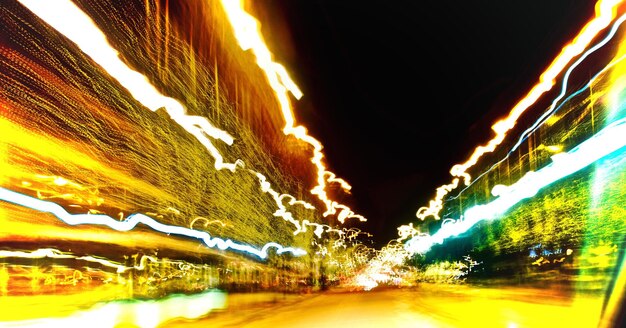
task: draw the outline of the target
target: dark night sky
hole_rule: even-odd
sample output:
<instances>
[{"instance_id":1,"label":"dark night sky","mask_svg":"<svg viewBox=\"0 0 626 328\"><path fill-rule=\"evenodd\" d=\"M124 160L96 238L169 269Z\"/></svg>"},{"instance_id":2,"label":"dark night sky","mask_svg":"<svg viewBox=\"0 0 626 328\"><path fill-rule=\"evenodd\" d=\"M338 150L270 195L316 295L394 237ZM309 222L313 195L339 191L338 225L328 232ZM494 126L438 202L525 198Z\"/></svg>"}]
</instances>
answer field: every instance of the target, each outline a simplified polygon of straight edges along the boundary
<instances>
[{"instance_id":1,"label":"dark night sky","mask_svg":"<svg viewBox=\"0 0 626 328\"><path fill-rule=\"evenodd\" d=\"M305 96L293 104L298 121L309 128L310 133L323 143L329 169L353 184L353 195L348 202L356 212L367 217L369 222L354 225L374 234L376 240L383 243L397 236L397 226L416 220L414 213L432 197L437 187L452 180L448 172L452 165L466 160L472 150L492 137L490 127L497 118L507 114L517 100L524 96L538 80L540 74L561 50L594 15L594 0L557 0L387 1L319 0L263 0L260 4L266 12L260 17L264 36L277 61L285 65Z\"/></svg>"}]
</instances>

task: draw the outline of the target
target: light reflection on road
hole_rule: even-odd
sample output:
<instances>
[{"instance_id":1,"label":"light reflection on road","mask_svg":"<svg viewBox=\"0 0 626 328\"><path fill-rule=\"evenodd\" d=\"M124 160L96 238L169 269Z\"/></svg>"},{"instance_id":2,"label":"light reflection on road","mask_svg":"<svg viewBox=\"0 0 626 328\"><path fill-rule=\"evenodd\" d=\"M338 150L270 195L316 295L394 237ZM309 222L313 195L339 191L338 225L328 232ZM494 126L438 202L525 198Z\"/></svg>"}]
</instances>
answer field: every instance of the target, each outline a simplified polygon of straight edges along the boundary
<instances>
[{"instance_id":1,"label":"light reflection on road","mask_svg":"<svg viewBox=\"0 0 626 328\"><path fill-rule=\"evenodd\" d=\"M538 327L597 327L600 317L603 297L599 295L579 295L561 290L537 288L481 288L465 286L430 286L424 285L410 289L391 289L352 293L337 291L306 296L296 301L279 302L250 309L231 309L227 312L215 314L199 321L170 323L172 327L270 327L274 328L287 327L343 327L347 328L382 327L503 327L507 328Z\"/></svg>"}]
</instances>

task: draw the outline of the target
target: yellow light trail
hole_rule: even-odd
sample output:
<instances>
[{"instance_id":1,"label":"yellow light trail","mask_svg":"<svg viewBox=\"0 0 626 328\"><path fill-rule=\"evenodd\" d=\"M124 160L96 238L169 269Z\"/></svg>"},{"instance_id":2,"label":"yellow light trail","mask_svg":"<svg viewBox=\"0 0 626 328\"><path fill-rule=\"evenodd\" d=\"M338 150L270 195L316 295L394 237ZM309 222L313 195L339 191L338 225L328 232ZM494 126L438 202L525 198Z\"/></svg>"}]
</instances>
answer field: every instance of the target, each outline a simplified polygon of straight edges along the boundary
<instances>
[{"instance_id":1,"label":"yellow light trail","mask_svg":"<svg viewBox=\"0 0 626 328\"><path fill-rule=\"evenodd\" d=\"M169 296L158 300L139 300L103 302L95 305L88 309L78 311L66 316L57 315L49 318L9 321L5 322L7 326L18 327L79 327L87 324L99 327L130 327L155 328L175 319L196 319L206 315L214 310L227 308L227 294L218 290L210 290L205 292L191 295L178 294Z\"/></svg>"},{"instance_id":2,"label":"yellow light trail","mask_svg":"<svg viewBox=\"0 0 626 328\"><path fill-rule=\"evenodd\" d=\"M422 233L411 224L400 226L398 230L399 238L392 241L399 242L410 239L406 244L406 249L412 252L423 253L427 252L433 244L441 244L445 238L457 235L466 231L476 223L476 217L483 216L480 220L492 219L505 212L509 205L519 200L533 196L539 188L568 174L579 169L591 160L596 159L607 153L613 153L624 146L622 134L623 130L624 118L611 124L611 130L599 133L582 144L594 144L585 146L579 145L568 153L560 153L552 156L553 163L536 172L530 171L520 180L512 186L497 185L492 188L491 194L499 199L489 204L475 206L465 211L464 215L457 220L448 218L443 220L440 230L432 236L426 233ZM618 29L626 19L626 15L622 15L615 23L604 39L588 50L568 69L563 78L562 92L553 101L548 112L543 114L539 120L533 124L532 128L525 131L523 136L534 132L541 123L545 121L549 114L554 114L558 109L557 104L566 94L568 77L574 68L592 53L606 44L615 36ZM564 102L586 90L590 91L597 80L609 70L617 67L611 76L621 76L618 64L626 57L622 54L614 59L597 73L581 88L568 97ZM613 108L620 108L621 99L619 95L624 85L611 80L608 95ZM565 257L558 258L551 261L542 257L531 264L539 266L549 263L559 263L564 261ZM560 165L559 169L553 169L554 173L550 174L551 166ZM565 256L571 256L572 250L568 249ZM553 147L555 151L560 151L563 147ZM597 138L605 138L601 141L593 141ZM602 92L595 90L596 97ZM498 209L497 203L505 205ZM607 137L611 132L616 135ZM522 143L522 138L515 147ZM508 203L503 199L508 198Z\"/></svg>"},{"instance_id":3,"label":"yellow light trail","mask_svg":"<svg viewBox=\"0 0 626 328\"><path fill-rule=\"evenodd\" d=\"M303 206L308 209L316 209L313 205L305 202L296 200L293 196L285 194L280 194L271 188L271 186L264 175L255 171L249 170L256 175L260 182L261 188L262 191L271 195L279 208L274 214L276 216L281 217L285 220L293 224L296 228L294 235L307 230L303 226L301 222L293 218L292 213L288 212L283 204L283 199L287 197L290 199L289 205L293 205L297 202Z\"/></svg>"},{"instance_id":4,"label":"yellow light trail","mask_svg":"<svg viewBox=\"0 0 626 328\"><path fill-rule=\"evenodd\" d=\"M0 206L1 219L0 226L0 244L8 245L16 241L26 240L42 244L54 244L56 240L75 244L83 242L94 244L111 244L131 250L139 245L147 249L165 249L182 253L194 253L202 256L218 254L217 250L198 246L197 240L191 239L172 238L172 236L160 234L154 230L133 231L131 239L128 232L123 232L100 226L70 226L59 220L51 214L41 213L31 209L2 202ZM221 254L230 258L229 254Z\"/></svg>"},{"instance_id":5,"label":"yellow light trail","mask_svg":"<svg viewBox=\"0 0 626 328\"><path fill-rule=\"evenodd\" d=\"M118 184L129 183L131 189L142 193L154 195L160 199L170 201L173 197L164 191L146 182L135 179L127 172L113 167L108 163L104 163L95 157L90 147L83 145L59 142L53 138L47 138L36 135L5 119L0 117L0 144L18 148L22 154L38 154L34 157L50 165L55 162L66 167L75 165L91 172L98 172L107 177L111 181ZM10 161L0 162L0 164L4 164L0 176L22 180L22 188L37 191L39 198L61 198L70 199L73 204L88 205L97 205L105 201L100 197L94 196L88 191L79 193L80 188L74 188L73 193L63 193L64 197L60 197L58 193L50 192L45 192L48 196L44 195L39 186L28 181L31 175L25 168L19 168L13 165L7 165ZM34 175L34 181L45 183L51 181L56 185L62 181L68 181L68 184L74 186L69 180L56 176L40 175ZM12 109L0 102L0 109L5 109L9 113ZM12 139L20 142L17 146L10 143ZM109 205L114 204L110 199ZM69 147L74 151L68 151Z\"/></svg>"},{"instance_id":6,"label":"yellow light trail","mask_svg":"<svg viewBox=\"0 0 626 328\"><path fill-rule=\"evenodd\" d=\"M416 215L421 221L430 216L438 220L440 211L443 207L443 199L450 191L457 188L462 177L465 186L470 183L471 177L467 170L476 164L483 155L494 151L506 136L508 131L512 129L521 115L538 100L540 96L551 89L557 77L571 60L583 52L600 32L607 27L616 16L616 9L624 0L599 0L595 8L595 17L584 26L579 34L569 44L562 48L561 52L541 75L538 83L529 91L527 95L514 106L507 117L494 123L492 130L497 134L484 145L476 147L472 154L466 162L454 165L449 172L454 178L450 184L440 186L437 190L435 198L430 201L428 206L418 208Z\"/></svg>"},{"instance_id":7,"label":"yellow light trail","mask_svg":"<svg viewBox=\"0 0 626 328\"><path fill-rule=\"evenodd\" d=\"M61 205L48 201L44 201L4 188L0 187L0 200L36 210L45 213L49 213L55 216L62 221L70 225L102 225L118 231L122 231L127 232L133 230L140 223L156 231L169 235L176 235L193 238L203 242L207 247L212 248L216 247L222 250L230 249L258 256L259 258L263 259L267 258L269 248L275 248L277 254L289 252L296 256L306 255L306 251L298 248L286 247L274 242L266 243L261 249L245 244L235 242L230 239L224 239L213 237L205 231L201 231L179 226L163 224L146 215L139 213L134 214L121 221L116 220L107 215L101 214L70 214Z\"/></svg>"},{"instance_id":8,"label":"yellow light trail","mask_svg":"<svg viewBox=\"0 0 626 328\"><path fill-rule=\"evenodd\" d=\"M15 125L4 119L0 118L0 145L4 145L4 142L14 139L19 141L19 145L7 144L20 150L20 154L37 154L44 163L51 163L57 161L62 166L77 165L90 171L102 173L113 183L118 185L132 182L131 189L143 193L155 195L161 199L170 199L172 196L148 183L135 179L126 172L120 171L110 167L90 155L87 147L70 147L74 151L67 151L68 144L62 144L51 138L43 138ZM104 202L104 198L95 196L88 190L84 192L79 192L87 188L78 183L59 176L35 174L31 183L23 179L29 179L31 174L13 165L5 165L0 175L23 181L20 186L24 189L36 191L38 199L62 199L71 201L70 207L80 207L88 205L99 205ZM68 188L71 187L71 192L56 192L53 188L49 191L44 189L46 184ZM115 206L123 206L114 200L107 198L107 204ZM291 197L288 202L291 206L299 201ZM281 202L288 195L279 195ZM89 210L90 213L103 213L96 210ZM167 208L172 212L179 212L173 208ZM190 225L190 229L193 229L194 220ZM321 233L315 233L319 238ZM75 236L81 235L76 231Z\"/></svg>"},{"instance_id":9,"label":"yellow light trail","mask_svg":"<svg viewBox=\"0 0 626 328\"><path fill-rule=\"evenodd\" d=\"M315 227L314 234L319 238L321 238L321 234L325 231L329 231L336 230L328 225L311 222L307 219L300 221L294 218L291 212L287 211L287 210L283 203L285 199L289 199L287 203L291 206L298 204L303 206L308 209L315 209L314 206L306 202L299 200L288 194L280 194L271 188L271 186L264 175L255 171L250 170L251 173L255 174L260 182L262 191L271 195L279 208L274 212L274 216L280 217L294 225L296 229L293 234L296 235L307 231L307 226Z\"/></svg>"},{"instance_id":10,"label":"yellow light trail","mask_svg":"<svg viewBox=\"0 0 626 328\"><path fill-rule=\"evenodd\" d=\"M178 264L179 267L196 265L182 261L160 260L153 256L146 255L142 255L139 261L139 265L131 266L126 266L118 262L99 257L89 255L85 256L78 256L68 252L64 252L53 248L41 248L32 251L12 250L0 250L0 258L14 258L37 259L49 258L58 259L74 259L82 261L97 263L109 267L116 269L116 273L123 273L132 269L139 271L145 270L147 267L147 262L149 261L153 263L171 263Z\"/></svg>"},{"instance_id":11,"label":"yellow light trail","mask_svg":"<svg viewBox=\"0 0 626 328\"><path fill-rule=\"evenodd\" d=\"M233 143L233 138L230 134L215 127L205 117L187 115L185 107L175 99L163 95L149 82L145 76L127 66L119 57L118 52L111 46L103 33L86 14L70 1L56 1L18 0L22 4L43 20L76 44L82 51L90 57L124 87L138 101L152 111L164 108L171 118L195 137L208 150L215 160L215 169L227 169L234 171L239 163L225 163L223 157L208 137L223 141L229 145Z\"/></svg>"},{"instance_id":12,"label":"yellow light trail","mask_svg":"<svg viewBox=\"0 0 626 328\"><path fill-rule=\"evenodd\" d=\"M447 219L442 222L441 228L433 235L420 235L412 237L404 246L412 253L425 253L435 244L442 244L445 239L458 235L468 230L479 222L486 220L491 220L500 217L513 206L526 199L535 196L542 189L557 181L577 172L607 156L623 151L626 146L626 117L612 123L568 152L555 154L551 158L553 162L537 171L529 171L521 179L510 185L497 185L493 187L491 193L497 198L493 201L468 208L458 220Z\"/></svg>"},{"instance_id":13,"label":"yellow light trail","mask_svg":"<svg viewBox=\"0 0 626 328\"><path fill-rule=\"evenodd\" d=\"M394 272L394 268L401 266L405 263L406 259L410 258L411 253L403 247L403 245L396 240L392 240L380 250L375 255L360 272L353 276L347 284L364 288L364 290L368 291L376 287L380 283L386 283L393 279L398 273Z\"/></svg>"},{"instance_id":14,"label":"yellow light trail","mask_svg":"<svg viewBox=\"0 0 626 328\"><path fill-rule=\"evenodd\" d=\"M244 10L242 0L222 0L221 2L234 30L235 35L243 51L251 50L256 57L257 63L267 76L270 85L276 94L285 123L283 131L286 135L291 135L313 146L313 156L311 160L317 170L317 184L310 192L315 195L326 205L326 211L322 214L325 216L338 214L338 220L342 223L349 218L355 218L361 221L366 221L365 217L354 213L351 209L330 199L325 190L327 183L338 183L344 191L349 192L351 187L347 182L326 169L323 160L324 156L321 142L309 135L305 127L296 124L288 94L289 91L297 99L301 99L302 93L292 80L283 66L273 61L272 56L259 31L259 25L256 19Z\"/></svg>"},{"instance_id":15,"label":"yellow light trail","mask_svg":"<svg viewBox=\"0 0 626 328\"><path fill-rule=\"evenodd\" d=\"M507 159L529 136L545 123L550 124L559 119L555 114L568 100L586 90L591 88L598 78L626 58L626 53L619 56L614 59L601 70L592 77L586 85L567 97L566 99L559 103L565 96L568 88L569 77L573 70L586 59L590 55L608 43L615 35L617 30L626 19L626 15L623 15L615 21L611 30L603 40L588 50L573 63L568 69L564 75L562 83L561 92L552 102L549 108L537 119L533 125L524 131L518 141L509 151L507 155L481 174L455 196L450 198L456 198L480 178L488 173L498 165ZM546 150L555 153L561 152L563 147L560 145L551 145L547 146L542 144L535 148L535 150ZM612 88L613 97L617 97L618 92L614 90L620 90L620 83L611 81L611 84L617 86ZM614 75L621 76L618 72Z\"/></svg>"},{"instance_id":16,"label":"yellow light trail","mask_svg":"<svg viewBox=\"0 0 626 328\"><path fill-rule=\"evenodd\" d=\"M488 170L480 175L479 178L504 161L528 136L544 123L568 100L584 91L592 88L592 85L596 84L598 79L608 71L616 67L616 71L612 73L612 76L623 76L620 73L623 65L617 65L626 58L626 56L622 53L614 59L597 73L581 88L567 97L558 107L558 103L565 95L567 90L569 77L573 70L587 58L591 54L606 45L616 34L619 28L626 20L626 14L622 14L614 23L609 33L599 42L588 50L581 56L569 67L564 75L561 93L553 100L549 109L529 128L522 133L522 137L519 140L506 156L495 164ZM411 224L398 227L399 241L405 240L413 237L420 238L430 237L426 234L422 233ZM625 84L617 80L610 83L611 87L609 99L612 103L619 104L621 100L619 94ZM560 152L563 146L546 146L542 144L535 150L546 148L553 152ZM500 194L502 185L493 186L492 195L497 196ZM455 222L453 219L444 219L442 223L442 227Z\"/></svg>"},{"instance_id":17,"label":"yellow light trail","mask_svg":"<svg viewBox=\"0 0 626 328\"><path fill-rule=\"evenodd\" d=\"M126 88L135 99L153 112L163 107L171 118L199 141L209 152L215 160L214 166L218 170L227 169L234 172L237 167L244 167L245 163L239 159L232 163L225 163L222 155L208 137L221 140L231 146L234 140L230 134L215 127L205 117L187 115L184 105L175 99L161 94L148 80L145 76L127 66L119 57L118 52L109 43L104 34L95 24L88 15L70 1L64 0L55 2L32 0L20 0L20 2L39 17L73 42L125 88ZM296 200L293 196L286 194L279 195L272 190L265 176L253 170L248 170L257 176L264 192L270 192L274 198L279 209L275 214L297 226L295 234L307 230L286 209L282 203L283 197L291 197L289 205L302 204L308 209L315 209L312 205L305 202ZM287 84L293 93L298 94L297 86L289 79L285 70L276 68L281 80ZM339 218L341 222L350 217L359 217L342 204L332 207L341 209ZM330 181L339 183L346 188L350 188L345 181L335 178L334 174L322 171L321 175Z\"/></svg>"}]
</instances>

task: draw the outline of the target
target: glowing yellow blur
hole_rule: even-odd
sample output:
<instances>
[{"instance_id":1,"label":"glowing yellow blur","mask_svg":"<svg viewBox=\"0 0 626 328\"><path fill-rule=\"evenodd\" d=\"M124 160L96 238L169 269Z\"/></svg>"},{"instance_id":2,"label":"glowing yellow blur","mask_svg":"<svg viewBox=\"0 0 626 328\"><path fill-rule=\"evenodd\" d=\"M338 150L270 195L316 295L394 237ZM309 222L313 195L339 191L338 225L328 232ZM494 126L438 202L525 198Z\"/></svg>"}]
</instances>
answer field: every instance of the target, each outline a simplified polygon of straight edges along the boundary
<instances>
[{"instance_id":1,"label":"glowing yellow blur","mask_svg":"<svg viewBox=\"0 0 626 328\"><path fill-rule=\"evenodd\" d=\"M48 318L7 321L6 324L22 327L78 327L90 323L100 327L119 327L123 325L144 328L153 328L175 319L196 319L206 315L214 310L226 308L226 293L219 291L212 290L192 295L174 295L157 300L138 301L140 300L104 302L97 304L86 310L77 311L70 314L52 313ZM54 309L58 309L57 302L51 302L47 305ZM20 311L30 311L28 307L23 307Z\"/></svg>"},{"instance_id":2,"label":"glowing yellow blur","mask_svg":"<svg viewBox=\"0 0 626 328\"><path fill-rule=\"evenodd\" d=\"M233 137L226 132L215 127L204 117L187 115L185 107L175 99L163 95L149 82L145 76L127 66L119 57L117 52L108 42L106 37L86 14L70 1L56 1L20 0L21 3L76 44L85 53L89 56L131 93L135 99L152 111L164 108L172 119L183 127L203 144L215 159L215 168L219 170L227 168L232 171L236 170L237 163L224 163L223 157L207 136L223 141L230 145L233 141Z\"/></svg>"},{"instance_id":3,"label":"glowing yellow blur","mask_svg":"<svg viewBox=\"0 0 626 328\"><path fill-rule=\"evenodd\" d=\"M70 200L71 204L85 206L99 205L106 201L110 205L122 207L110 198L106 200L98 195L97 190L82 187L77 183L62 177L46 175L32 172L33 168L27 160L35 158L49 165L57 165L67 167L79 167L84 170L105 176L109 179L109 183L124 185L137 192L149 194L168 201L173 201L174 197L163 190L141 180L136 179L127 172L113 167L96 158L91 154L96 153L89 146L82 144L75 144L68 141L60 142L54 139L33 133L7 120L0 116L0 147L13 149L11 159L0 162L0 179L21 181L20 186L27 190L36 191L39 199L58 198ZM90 185L98 185L96 176L87 176L83 178L90 181ZM68 192L68 187L73 192Z\"/></svg>"},{"instance_id":4,"label":"glowing yellow blur","mask_svg":"<svg viewBox=\"0 0 626 328\"><path fill-rule=\"evenodd\" d=\"M306 128L302 126L296 126L295 118L293 114L287 91L291 92L298 100L303 94L288 75L285 68L272 60L272 55L264 42L256 19L244 10L242 0L222 0L221 2L234 30L237 39L243 51L250 50L256 55L258 65L265 73L272 88L276 93L285 123L283 131L286 135L291 135L313 146L313 156L311 160L317 170L317 184L310 192L315 195L326 205L326 211L322 214L325 216L338 214L338 220L342 223L349 218L356 218L362 221L367 221L364 217L356 214L348 207L330 199L325 190L327 183L337 183L347 192L352 188L345 180L338 178L331 172L327 171L323 160L322 145L318 140L307 134Z\"/></svg>"},{"instance_id":5,"label":"glowing yellow blur","mask_svg":"<svg viewBox=\"0 0 626 328\"><path fill-rule=\"evenodd\" d=\"M344 284L348 286L363 288L365 290L371 290L381 283L394 284L398 285L402 283L410 283L412 279L406 279L404 269L411 269L408 267L400 269L411 254L403 246L403 245L395 240L393 240L376 253L372 259L368 261L365 267L360 270L357 274L351 277Z\"/></svg>"},{"instance_id":6,"label":"glowing yellow blur","mask_svg":"<svg viewBox=\"0 0 626 328\"><path fill-rule=\"evenodd\" d=\"M621 95L626 88L626 64L620 62L626 58L626 37L622 35L614 60L607 66L611 67L615 66L610 75L610 83L611 87L609 91L608 98L610 103L609 105L611 110L607 119L609 122L615 119L616 113L620 111L618 110L623 102L624 97Z\"/></svg>"},{"instance_id":7,"label":"glowing yellow blur","mask_svg":"<svg viewBox=\"0 0 626 328\"><path fill-rule=\"evenodd\" d=\"M245 163L239 159L232 163L225 163L222 155L208 137L224 141L231 146L233 142L233 136L215 127L205 117L187 115L185 107L179 101L161 94L148 80L145 76L127 66L119 57L117 51L108 42L105 36L90 18L70 1L61 1L53 3L29 0L23 0L23 4L41 18L78 45L81 50L90 57L125 88L129 91L132 96L143 105L153 111L164 108L171 118L199 141L209 152L215 160L214 166L218 170L227 169L234 172L237 167L244 167ZM294 219L292 213L288 212L282 203L282 199L287 197L291 198L290 205L301 204L308 209L315 209L312 205L302 201L296 200L293 196L286 194L279 195L270 188L265 176L256 171L247 169L256 175L263 191L270 192L279 208L274 214L296 225L295 235L306 230L301 223ZM282 82L289 86L289 90L295 94L299 94L297 87L289 78L285 70L277 67L276 71ZM339 219L342 223L347 217L358 217L344 205L338 205L332 208L341 209ZM321 176L326 177L328 181L336 182L349 189L345 181L335 178L333 173L322 171ZM71 198L72 194L55 195L52 197Z\"/></svg>"},{"instance_id":8,"label":"glowing yellow blur","mask_svg":"<svg viewBox=\"0 0 626 328\"><path fill-rule=\"evenodd\" d=\"M436 197L429 202L429 206L419 208L416 214L418 218L423 220L427 217L431 216L438 220L440 211L443 207L443 198L452 190L458 187L458 178L462 178L466 185L470 184L471 177L467 170L476 164L479 159L486 153L493 152L506 136L508 131L512 129L521 115L538 100L540 96L551 89L557 77L571 60L583 52L598 34L609 25L616 16L616 9L624 0L601 0L596 5L596 16L586 24L572 42L566 45L540 77L540 81L532 88L528 94L515 105L506 118L496 122L491 129L497 134L484 145L478 146L466 162L454 165L449 172L455 177L452 183L438 188Z\"/></svg>"}]
</instances>

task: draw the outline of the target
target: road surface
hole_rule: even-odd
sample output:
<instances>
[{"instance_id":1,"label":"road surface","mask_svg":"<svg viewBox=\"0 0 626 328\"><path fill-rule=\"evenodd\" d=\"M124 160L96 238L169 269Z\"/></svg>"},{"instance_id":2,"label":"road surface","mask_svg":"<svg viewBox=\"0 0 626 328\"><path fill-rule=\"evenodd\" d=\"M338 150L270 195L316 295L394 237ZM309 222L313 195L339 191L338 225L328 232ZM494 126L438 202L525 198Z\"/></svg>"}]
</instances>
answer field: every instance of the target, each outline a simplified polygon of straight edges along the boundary
<instances>
[{"instance_id":1,"label":"road surface","mask_svg":"<svg viewBox=\"0 0 626 328\"><path fill-rule=\"evenodd\" d=\"M526 327L598 327L602 307L603 297L555 290L536 288L482 288L466 286L436 286L430 285L407 289L376 289L366 292L333 291L297 297L292 297L259 306L233 306L225 311L211 314L202 320L169 322L165 327L268 327L275 328L290 327L333 327L350 328L381 327L483 327L521 328Z\"/></svg>"}]
</instances>

